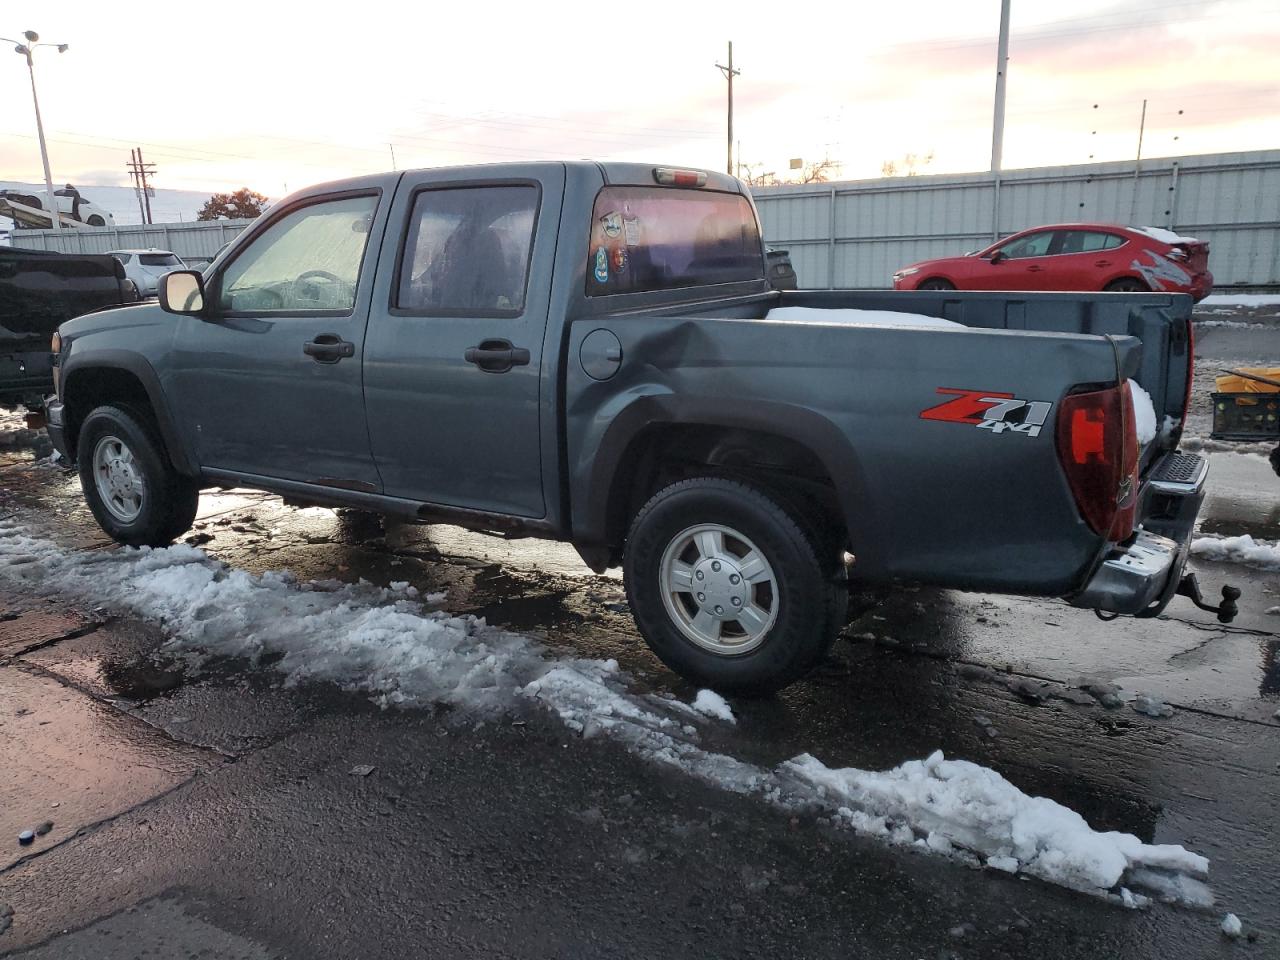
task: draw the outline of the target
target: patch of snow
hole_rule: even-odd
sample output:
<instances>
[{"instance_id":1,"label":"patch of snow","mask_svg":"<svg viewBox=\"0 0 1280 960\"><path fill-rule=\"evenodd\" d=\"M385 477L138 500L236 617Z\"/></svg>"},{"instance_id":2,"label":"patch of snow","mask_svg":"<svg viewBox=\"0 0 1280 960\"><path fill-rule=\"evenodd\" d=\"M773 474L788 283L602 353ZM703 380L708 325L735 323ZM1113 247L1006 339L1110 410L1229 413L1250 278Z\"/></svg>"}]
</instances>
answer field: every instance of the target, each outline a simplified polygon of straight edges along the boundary
<instances>
[{"instance_id":1,"label":"patch of snow","mask_svg":"<svg viewBox=\"0 0 1280 960\"><path fill-rule=\"evenodd\" d=\"M1280 306L1280 296L1273 294L1213 294L1201 301L1199 306Z\"/></svg>"},{"instance_id":2,"label":"patch of snow","mask_svg":"<svg viewBox=\"0 0 1280 960\"><path fill-rule=\"evenodd\" d=\"M1240 937L1242 933L1242 924L1239 918L1233 913L1226 914L1221 922L1220 929L1227 937L1234 939Z\"/></svg>"},{"instance_id":3,"label":"patch of snow","mask_svg":"<svg viewBox=\"0 0 1280 960\"><path fill-rule=\"evenodd\" d=\"M737 723L730 706L725 699L714 691L709 689L702 689L697 694L692 704L693 709L704 715L732 723Z\"/></svg>"},{"instance_id":4,"label":"patch of snow","mask_svg":"<svg viewBox=\"0 0 1280 960\"><path fill-rule=\"evenodd\" d=\"M1181 236L1172 231L1157 227L1147 226L1145 227L1130 227L1131 230L1145 235L1162 243L1170 244L1189 243L1200 243L1199 239Z\"/></svg>"},{"instance_id":5,"label":"patch of snow","mask_svg":"<svg viewBox=\"0 0 1280 960\"><path fill-rule=\"evenodd\" d=\"M937 753L883 772L831 768L804 754L771 770L698 746L698 731L681 717L695 708L660 696L633 693L616 661L555 656L531 639L487 625L483 619L427 611L403 592L367 584L302 584L288 572L249 573L220 563L185 544L162 549L68 550L6 519L0 522L0 577L34 594L70 597L162 621L169 636L162 650L195 666L215 657L242 657L259 664L266 656L290 686L316 679L368 694L382 706L443 702L482 720L536 701L585 738L605 736L645 759L735 793L753 795L785 811L827 810L833 823L885 841L969 864L1019 872L1118 901L1117 886L1143 887L1163 897L1204 899L1208 860L1177 845L1147 845L1131 834L1094 831L1077 813L1049 799L1027 795L993 770ZM694 702L708 707L723 700L706 690Z\"/></svg>"},{"instance_id":6,"label":"patch of snow","mask_svg":"<svg viewBox=\"0 0 1280 960\"><path fill-rule=\"evenodd\" d=\"M1131 379L1128 382L1133 402L1138 440L1139 444L1144 446L1149 443L1155 438L1157 431L1157 419L1153 402L1150 396L1138 382Z\"/></svg>"},{"instance_id":7,"label":"patch of snow","mask_svg":"<svg viewBox=\"0 0 1280 960\"><path fill-rule=\"evenodd\" d=\"M1133 710L1154 718L1167 718L1173 716L1174 712L1173 707L1159 699L1145 694L1141 694L1134 698L1130 705Z\"/></svg>"},{"instance_id":8,"label":"patch of snow","mask_svg":"<svg viewBox=\"0 0 1280 960\"><path fill-rule=\"evenodd\" d=\"M1209 861L1177 845L1146 845L1131 834L1094 832L1079 814L1047 798L1028 796L995 771L964 760L946 760L939 750L923 761L908 761L889 771L873 772L852 768L832 770L808 754L784 763L780 769L804 787L803 793L816 792L837 808L837 816L857 831L899 840L903 831L916 838L940 835L956 848L1008 867L1010 858L1017 861L1018 871L1078 890L1093 892L1107 891L1140 870L1160 877L1162 894L1170 883L1206 876Z\"/></svg>"},{"instance_id":9,"label":"patch of snow","mask_svg":"<svg viewBox=\"0 0 1280 960\"><path fill-rule=\"evenodd\" d=\"M1268 570L1280 570L1280 544L1255 539L1249 534L1233 537L1217 537L1209 536L1196 538L1191 544L1190 551L1192 555L1208 560L1240 563Z\"/></svg>"},{"instance_id":10,"label":"patch of snow","mask_svg":"<svg viewBox=\"0 0 1280 960\"><path fill-rule=\"evenodd\" d=\"M1218 440L1211 438L1184 435L1179 442L1180 449L1190 452L1217 452L1268 457L1275 446L1273 442L1231 442Z\"/></svg>"},{"instance_id":11,"label":"patch of snow","mask_svg":"<svg viewBox=\"0 0 1280 960\"><path fill-rule=\"evenodd\" d=\"M1193 318L1193 322L1197 328L1225 328L1238 329L1242 328L1255 329L1270 329L1270 325L1266 324L1231 320L1202 320Z\"/></svg>"},{"instance_id":12,"label":"patch of snow","mask_svg":"<svg viewBox=\"0 0 1280 960\"><path fill-rule=\"evenodd\" d=\"M1280 606L1273 606L1265 610L1265 613L1269 615L1280 615Z\"/></svg>"},{"instance_id":13,"label":"patch of snow","mask_svg":"<svg viewBox=\"0 0 1280 960\"><path fill-rule=\"evenodd\" d=\"M840 308L829 309L791 306L772 308L764 319L774 321L809 321L871 326L943 328L965 330L969 329L965 325L939 318L905 312Z\"/></svg>"}]
</instances>

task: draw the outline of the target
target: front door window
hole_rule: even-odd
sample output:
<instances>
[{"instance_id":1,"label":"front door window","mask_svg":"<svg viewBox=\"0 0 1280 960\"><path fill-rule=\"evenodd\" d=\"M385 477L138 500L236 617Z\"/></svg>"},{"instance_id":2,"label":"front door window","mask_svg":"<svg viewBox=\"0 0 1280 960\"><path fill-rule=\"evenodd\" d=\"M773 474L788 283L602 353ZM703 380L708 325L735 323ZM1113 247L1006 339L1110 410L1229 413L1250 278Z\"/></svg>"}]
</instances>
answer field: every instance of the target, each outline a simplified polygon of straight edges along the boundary
<instances>
[{"instance_id":1,"label":"front door window","mask_svg":"<svg viewBox=\"0 0 1280 960\"><path fill-rule=\"evenodd\" d=\"M353 309L357 282L378 197L360 196L309 204L284 215L250 243L222 273L214 301L220 312L348 313Z\"/></svg>"}]
</instances>

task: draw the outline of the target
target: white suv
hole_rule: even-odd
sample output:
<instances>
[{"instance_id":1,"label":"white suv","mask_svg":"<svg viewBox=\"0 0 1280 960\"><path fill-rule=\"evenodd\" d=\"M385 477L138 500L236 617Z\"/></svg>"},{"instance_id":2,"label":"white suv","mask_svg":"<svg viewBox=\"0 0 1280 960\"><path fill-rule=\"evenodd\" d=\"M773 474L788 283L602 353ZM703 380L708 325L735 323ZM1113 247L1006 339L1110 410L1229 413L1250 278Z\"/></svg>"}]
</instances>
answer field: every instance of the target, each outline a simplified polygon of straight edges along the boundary
<instances>
[{"instance_id":1,"label":"white suv","mask_svg":"<svg viewBox=\"0 0 1280 960\"><path fill-rule=\"evenodd\" d=\"M180 258L170 251L151 249L130 249L109 251L124 267L126 275L136 286L141 297L151 297L156 295L158 282L160 278L171 271L185 269L186 265Z\"/></svg>"}]
</instances>

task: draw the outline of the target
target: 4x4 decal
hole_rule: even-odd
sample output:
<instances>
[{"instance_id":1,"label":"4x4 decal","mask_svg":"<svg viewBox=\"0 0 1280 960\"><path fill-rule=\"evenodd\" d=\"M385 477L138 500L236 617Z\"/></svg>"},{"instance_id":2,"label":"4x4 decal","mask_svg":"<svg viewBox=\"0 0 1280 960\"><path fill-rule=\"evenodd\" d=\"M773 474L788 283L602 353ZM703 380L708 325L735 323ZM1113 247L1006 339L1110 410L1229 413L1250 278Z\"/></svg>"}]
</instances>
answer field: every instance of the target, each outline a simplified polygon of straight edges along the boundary
<instances>
[{"instance_id":1,"label":"4x4 decal","mask_svg":"<svg viewBox=\"0 0 1280 960\"><path fill-rule=\"evenodd\" d=\"M920 419L968 424L1000 434L1007 431L1034 437L1038 436L1053 406L1052 402L1023 400L1005 392L943 388L938 388L936 393L955 396L951 399L920 412Z\"/></svg>"}]
</instances>

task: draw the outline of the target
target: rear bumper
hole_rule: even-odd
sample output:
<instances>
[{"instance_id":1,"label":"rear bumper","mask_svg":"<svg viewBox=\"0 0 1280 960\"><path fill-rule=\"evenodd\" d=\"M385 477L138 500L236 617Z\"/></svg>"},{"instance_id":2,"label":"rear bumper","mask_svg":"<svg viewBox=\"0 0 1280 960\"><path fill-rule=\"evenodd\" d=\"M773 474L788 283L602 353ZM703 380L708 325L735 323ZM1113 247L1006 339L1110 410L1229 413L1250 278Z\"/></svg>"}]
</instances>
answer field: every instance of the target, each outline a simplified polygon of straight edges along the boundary
<instances>
[{"instance_id":1,"label":"rear bumper","mask_svg":"<svg viewBox=\"0 0 1280 960\"><path fill-rule=\"evenodd\" d=\"M1176 593L1187 558L1195 522L1205 494L1204 487L1207 476L1207 461L1193 454L1170 453L1153 467L1144 486L1141 507L1141 530L1125 545L1116 546L1095 571L1082 591L1070 600L1072 605L1110 613L1152 617L1162 612Z\"/></svg>"}]
</instances>

